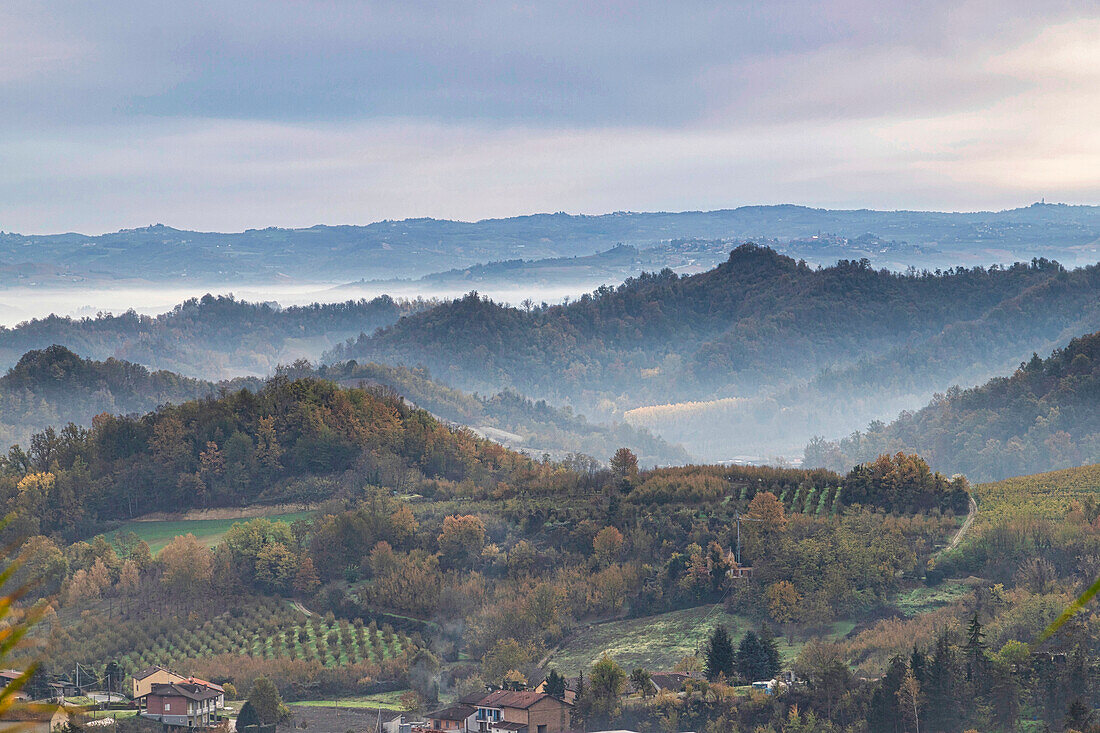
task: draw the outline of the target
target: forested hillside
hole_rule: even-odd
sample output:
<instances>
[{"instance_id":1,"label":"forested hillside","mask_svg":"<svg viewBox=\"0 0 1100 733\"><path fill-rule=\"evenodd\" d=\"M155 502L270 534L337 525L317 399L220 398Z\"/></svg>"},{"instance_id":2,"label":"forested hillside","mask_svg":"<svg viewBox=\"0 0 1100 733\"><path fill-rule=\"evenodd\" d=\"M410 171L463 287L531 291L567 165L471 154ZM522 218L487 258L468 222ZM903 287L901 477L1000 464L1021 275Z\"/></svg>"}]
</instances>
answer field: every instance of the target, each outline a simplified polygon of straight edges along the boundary
<instances>
[{"instance_id":1,"label":"forested hillside","mask_svg":"<svg viewBox=\"0 0 1100 733\"><path fill-rule=\"evenodd\" d=\"M1100 332L1074 339L1044 360L1035 355L1008 377L996 378L979 387L968 389L953 388L922 409L912 413L903 413L894 423L874 423L866 430L832 442L816 440L805 449L807 465L841 466L867 459L884 451L902 450L921 454L937 469L950 473L961 472L977 480L991 480L1100 462Z\"/></svg>"},{"instance_id":2,"label":"forested hillside","mask_svg":"<svg viewBox=\"0 0 1100 733\"><path fill-rule=\"evenodd\" d=\"M208 295L182 303L169 312L154 317L140 315L132 311L117 315L106 314L78 319L54 316L22 323L12 328L0 327L0 367L14 365L25 352L59 344L92 359L118 358L145 365L153 369L166 369L197 378L215 380L245 375L264 376L272 373L276 365L300 358L316 358L327 348L353 335L387 325L432 303L396 301L388 297L334 304L281 308L277 305L242 302L230 297Z\"/></svg>"},{"instance_id":3,"label":"forested hillside","mask_svg":"<svg viewBox=\"0 0 1100 733\"><path fill-rule=\"evenodd\" d=\"M119 414L148 412L165 403L186 401L214 393L220 386L226 388L259 387L259 379L241 379L219 385L206 381L188 378L165 370L151 372L142 366L113 358L102 361L84 359L65 348L57 345L28 352L0 380L0 445L8 446L14 443L27 443L31 435L49 426L60 426L71 422L87 426L100 413Z\"/></svg>"},{"instance_id":4,"label":"forested hillside","mask_svg":"<svg viewBox=\"0 0 1100 733\"><path fill-rule=\"evenodd\" d=\"M365 384L387 384L415 404L450 422L467 426L509 447L538 456L549 454L552 458L583 461L590 457L602 460L624 446L636 452L642 465L683 464L691 459L684 449L649 433L625 423L604 424L590 421L568 407L557 408L542 400L534 401L512 390L506 390L491 396L467 393L434 381L426 368L393 367L374 363L360 364L349 362L335 365L322 365L316 369L315 375L350 387Z\"/></svg>"},{"instance_id":5,"label":"forested hillside","mask_svg":"<svg viewBox=\"0 0 1100 733\"><path fill-rule=\"evenodd\" d=\"M315 501L334 496L352 496L368 484L406 488L414 485L423 491L453 492L456 485L471 484L488 493L500 482L527 482L547 468L463 429L447 427L422 410L410 408L391 390L342 389L327 381L274 378L258 392L244 390L163 407L141 416L100 415L89 430L75 425L34 435L27 450L15 446L2 461L4 469L33 483L32 489L18 481L7 481L0 492L31 533L59 531L75 532L103 521L135 517L149 512L292 501Z\"/></svg>"},{"instance_id":6,"label":"forested hillside","mask_svg":"<svg viewBox=\"0 0 1100 733\"><path fill-rule=\"evenodd\" d=\"M493 392L508 386L528 395L571 404L578 410L604 417L651 405L670 405L658 421L633 412L627 417L709 458L725 458L750 444L754 450L794 449L825 426L842 431L926 399L932 391L971 376L985 379L1060 335L1100 327L1100 267L1069 271L1045 259L1013 266L902 274L874 270L864 262L842 261L833 267L815 269L766 248L743 244L719 268L687 278L668 271L635 278L617 289L603 288L568 305L514 309L486 301L475 294L404 319L390 327L334 349L329 358L427 366L443 380L462 388ZM701 423L694 412L684 430L674 424L678 404L732 398L750 399L724 403L716 417ZM993 336L988 329L1006 326L1013 319L1013 328Z\"/></svg>"}]
</instances>

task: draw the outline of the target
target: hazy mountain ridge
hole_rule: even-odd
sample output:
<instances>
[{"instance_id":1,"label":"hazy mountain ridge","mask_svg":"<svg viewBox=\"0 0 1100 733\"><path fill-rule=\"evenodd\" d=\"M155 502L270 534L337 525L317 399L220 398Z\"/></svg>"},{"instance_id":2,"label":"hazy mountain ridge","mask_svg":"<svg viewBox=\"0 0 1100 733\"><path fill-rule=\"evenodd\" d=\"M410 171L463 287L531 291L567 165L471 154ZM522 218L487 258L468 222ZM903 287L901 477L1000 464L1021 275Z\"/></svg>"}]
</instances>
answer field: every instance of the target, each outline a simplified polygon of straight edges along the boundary
<instances>
[{"instance_id":1,"label":"hazy mountain ridge","mask_svg":"<svg viewBox=\"0 0 1100 733\"><path fill-rule=\"evenodd\" d=\"M316 358L324 349L355 334L393 323L402 315L433 305L427 301L400 302L388 297L331 304L282 308L268 303L250 303L223 296L206 296L200 299L191 299L158 316L145 316L132 312L78 319L54 316L25 322L13 328L0 327L0 366L14 364L25 352L59 343L94 359L116 358L143 364L153 369L168 369L187 376L214 380L244 375L265 376L273 372L276 366L300 358Z\"/></svg>"},{"instance_id":2,"label":"hazy mountain ridge","mask_svg":"<svg viewBox=\"0 0 1100 733\"><path fill-rule=\"evenodd\" d=\"M632 279L618 289L604 288L569 305L522 311L470 296L411 316L383 330L336 349L332 356L427 366L463 387L513 386L527 394L575 399L628 384L635 389L635 401L710 398L715 389L755 389L817 374L827 366L852 363L883 348L933 336L951 323L974 319L1033 286L1056 276L1062 270L1052 263L907 276L872 269L864 263L845 261L818 271L766 248L747 245L736 248L725 263L705 273L682 278L668 271Z\"/></svg>"},{"instance_id":3,"label":"hazy mountain ridge","mask_svg":"<svg viewBox=\"0 0 1100 733\"><path fill-rule=\"evenodd\" d=\"M717 269L685 278L666 272L636 278L616 289L604 288L569 305L525 310L506 307L471 296L411 316L379 332L332 350L330 358L425 366L459 388L489 392L504 388L566 404L601 419L621 415L709 460L725 460L736 455L792 455L814 434L843 432L924 404L932 393L958 383L986 379L1037 350L1047 350L1070 335L1100 328L1100 267L1067 270L1046 259L1005 268L956 268L946 272L903 275L875 270L861 262L843 261L829 268L813 269L763 247L741 246ZM670 405L659 411L640 412L646 405Z\"/></svg>"},{"instance_id":4,"label":"hazy mountain ridge","mask_svg":"<svg viewBox=\"0 0 1100 733\"><path fill-rule=\"evenodd\" d=\"M705 212L614 213L596 216L547 214L468 222L427 219L377 222L363 226L317 226L301 229L272 228L232 233L194 232L158 225L93 236L77 234L38 235L0 234L0 272L8 274L12 285L49 282L64 284L91 280L158 281L183 279L211 283L263 282L289 278L324 281L418 276L503 259L537 259L591 255L619 244L651 246L657 242L686 238L717 239L797 239L827 233L855 239L869 233L919 246L931 246L950 254L955 263L1008 261L1046 255L1074 265L1093 260L1100 235L1100 207L1035 204L1028 207L997 212L962 213L816 209L794 205L756 206Z\"/></svg>"}]
</instances>

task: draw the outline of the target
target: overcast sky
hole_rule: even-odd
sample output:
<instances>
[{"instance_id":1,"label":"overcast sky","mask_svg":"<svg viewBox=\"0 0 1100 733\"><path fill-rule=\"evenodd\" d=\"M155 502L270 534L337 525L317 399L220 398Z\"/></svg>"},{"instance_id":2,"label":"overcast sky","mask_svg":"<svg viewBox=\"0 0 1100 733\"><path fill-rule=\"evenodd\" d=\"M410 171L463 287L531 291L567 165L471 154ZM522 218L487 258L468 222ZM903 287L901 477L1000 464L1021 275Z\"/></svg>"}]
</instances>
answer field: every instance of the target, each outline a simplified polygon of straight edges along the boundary
<instances>
[{"instance_id":1,"label":"overcast sky","mask_svg":"<svg viewBox=\"0 0 1100 733\"><path fill-rule=\"evenodd\" d=\"M0 7L0 230L29 232L101 232L159 222L182 228L229 230L426 216L467 220L536 212L711 209L761 203L798 203L818 206L964 210L1013 207L1039 200L1100 204L1100 10L1095 2L715 2L415 2L232 0L69 2L7 0Z\"/></svg>"}]
</instances>

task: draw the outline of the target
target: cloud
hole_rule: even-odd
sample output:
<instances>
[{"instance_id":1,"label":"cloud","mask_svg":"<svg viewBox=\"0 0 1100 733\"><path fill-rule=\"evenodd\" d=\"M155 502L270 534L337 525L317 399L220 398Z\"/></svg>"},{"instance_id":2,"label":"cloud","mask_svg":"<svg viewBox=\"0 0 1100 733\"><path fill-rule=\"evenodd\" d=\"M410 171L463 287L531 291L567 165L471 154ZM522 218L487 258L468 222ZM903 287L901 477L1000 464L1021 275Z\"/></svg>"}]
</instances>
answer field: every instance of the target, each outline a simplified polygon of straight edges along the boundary
<instances>
[{"instance_id":1,"label":"cloud","mask_svg":"<svg viewBox=\"0 0 1100 733\"><path fill-rule=\"evenodd\" d=\"M16 3L0 21L0 161L0 228L27 231L100 231L161 221L178 226L212 228L351 222L424 215L470 219L551 210L690 209L779 202L893 208L997 208L1038 198L1096 202L1100 135L1091 123L1100 111L1100 20L1078 4L832 2L609 4L509 2L466 4L299 1L163 3L121 1L110 12L84 3Z\"/></svg>"}]
</instances>

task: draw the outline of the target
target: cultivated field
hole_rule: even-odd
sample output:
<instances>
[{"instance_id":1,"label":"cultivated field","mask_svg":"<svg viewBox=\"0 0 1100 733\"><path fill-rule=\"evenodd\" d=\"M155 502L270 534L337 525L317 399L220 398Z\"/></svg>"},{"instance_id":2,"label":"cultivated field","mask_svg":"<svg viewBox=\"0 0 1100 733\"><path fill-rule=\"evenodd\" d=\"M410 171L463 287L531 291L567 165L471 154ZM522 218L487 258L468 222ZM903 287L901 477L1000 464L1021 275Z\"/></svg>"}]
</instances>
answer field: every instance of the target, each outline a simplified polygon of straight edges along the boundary
<instances>
[{"instance_id":1,"label":"cultivated field","mask_svg":"<svg viewBox=\"0 0 1100 733\"><path fill-rule=\"evenodd\" d=\"M140 626L121 625L102 614L83 616L71 633L72 643L67 647L82 658L116 659L127 675L156 664L171 666L180 660L206 658L221 655L241 655L267 659L294 659L316 661L328 668L368 661L376 662L399 656L413 646L408 637L386 625L365 624L316 616L307 617L284 601L264 599L202 621L172 614L160 615L145 619Z\"/></svg>"}]
</instances>

